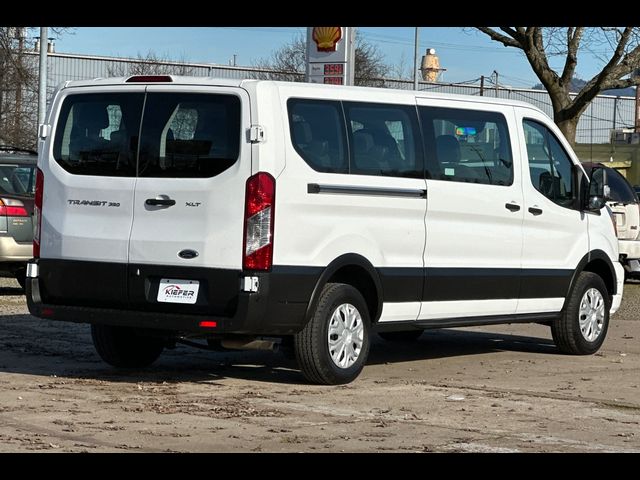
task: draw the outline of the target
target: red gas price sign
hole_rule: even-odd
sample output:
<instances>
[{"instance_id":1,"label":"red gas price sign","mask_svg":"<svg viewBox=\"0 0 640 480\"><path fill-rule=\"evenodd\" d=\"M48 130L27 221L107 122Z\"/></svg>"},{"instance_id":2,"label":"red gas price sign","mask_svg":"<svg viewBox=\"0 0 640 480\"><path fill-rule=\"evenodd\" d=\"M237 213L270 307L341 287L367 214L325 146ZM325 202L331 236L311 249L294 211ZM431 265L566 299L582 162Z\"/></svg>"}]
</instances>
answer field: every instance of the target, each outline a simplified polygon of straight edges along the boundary
<instances>
[{"instance_id":1,"label":"red gas price sign","mask_svg":"<svg viewBox=\"0 0 640 480\"><path fill-rule=\"evenodd\" d=\"M345 74L344 73L344 64L340 63L337 63L333 64L325 64L324 67L324 75L336 75L336 76Z\"/></svg>"}]
</instances>

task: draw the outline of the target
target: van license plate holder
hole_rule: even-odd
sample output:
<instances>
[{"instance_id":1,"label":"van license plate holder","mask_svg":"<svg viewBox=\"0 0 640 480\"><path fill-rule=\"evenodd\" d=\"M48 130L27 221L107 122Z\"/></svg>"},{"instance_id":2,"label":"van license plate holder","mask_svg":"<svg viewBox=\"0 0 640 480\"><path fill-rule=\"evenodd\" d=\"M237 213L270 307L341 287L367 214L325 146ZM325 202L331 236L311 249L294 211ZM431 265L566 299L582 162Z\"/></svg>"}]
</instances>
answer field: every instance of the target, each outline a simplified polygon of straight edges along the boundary
<instances>
[{"instance_id":1,"label":"van license plate holder","mask_svg":"<svg viewBox=\"0 0 640 480\"><path fill-rule=\"evenodd\" d=\"M168 303L191 304L195 304L197 300L199 288L199 281L193 280L183 280L163 278L160 280L157 298L158 302Z\"/></svg>"}]
</instances>

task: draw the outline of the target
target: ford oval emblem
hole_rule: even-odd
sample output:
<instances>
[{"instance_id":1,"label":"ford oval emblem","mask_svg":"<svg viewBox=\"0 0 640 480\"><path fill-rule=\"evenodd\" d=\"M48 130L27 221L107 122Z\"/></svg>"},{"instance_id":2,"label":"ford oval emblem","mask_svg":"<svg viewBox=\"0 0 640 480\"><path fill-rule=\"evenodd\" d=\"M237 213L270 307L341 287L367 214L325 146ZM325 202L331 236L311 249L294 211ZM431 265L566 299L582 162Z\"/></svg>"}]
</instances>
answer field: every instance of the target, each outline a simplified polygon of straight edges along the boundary
<instances>
[{"instance_id":1,"label":"ford oval emblem","mask_svg":"<svg viewBox=\"0 0 640 480\"><path fill-rule=\"evenodd\" d=\"M199 254L196 250L187 249L180 251L178 254L179 257L185 259L192 259L198 256Z\"/></svg>"}]
</instances>

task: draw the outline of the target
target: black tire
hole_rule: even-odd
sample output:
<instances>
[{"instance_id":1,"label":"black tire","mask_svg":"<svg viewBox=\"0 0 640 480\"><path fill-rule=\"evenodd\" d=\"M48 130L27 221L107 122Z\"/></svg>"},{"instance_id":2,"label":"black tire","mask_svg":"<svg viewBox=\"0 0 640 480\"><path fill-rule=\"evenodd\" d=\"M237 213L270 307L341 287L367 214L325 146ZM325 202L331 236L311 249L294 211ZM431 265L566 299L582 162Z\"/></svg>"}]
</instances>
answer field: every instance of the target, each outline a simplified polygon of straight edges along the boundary
<instances>
[{"instance_id":1,"label":"black tire","mask_svg":"<svg viewBox=\"0 0 640 480\"><path fill-rule=\"evenodd\" d=\"M611 305L610 297L603 280L596 274L589 272L581 272L578 277L572 289L564 310L561 314L551 325L552 337L559 350L563 353L577 355L587 355L597 352L605 340L609 323L609 312ZM597 323L602 326L596 337L589 341L581 331L580 322L580 309L583 298L590 289L596 289L602 298L604 305L604 309L602 321Z\"/></svg>"},{"instance_id":2,"label":"black tire","mask_svg":"<svg viewBox=\"0 0 640 480\"><path fill-rule=\"evenodd\" d=\"M302 331L294 336L294 349L297 362L304 376L313 383L329 385L345 384L354 380L360 373L367 359L369 347L370 315L365 300L359 291L350 285L337 283L328 283L322 290L314 315ZM332 359L329 346L328 336L331 319L336 309L344 304L348 304L354 307L360 315L363 330L360 350L354 363L344 368L337 365Z\"/></svg>"},{"instance_id":3,"label":"black tire","mask_svg":"<svg viewBox=\"0 0 640 480\"><path fill-rule=\"evenodd\" d=\"M93 342L96 350L103 361L115 367L122 368L140 368L149 366L159 357L164 348L164 341L159 338L141 336L133 328L102 325L92 325L91 330Z\"/></svg>"},{"instance_id":4,"label":"black tire","mask_svg":"<svg viewBox=\"0 0 640 480\"><path fill-rule=\"evenodd\" d=\"M422 334L424 330L418 329L413 330L401 331L377 332L379 336L386 341L393 342L409 342L416 341Z\"/></svg>"}]
</instances>

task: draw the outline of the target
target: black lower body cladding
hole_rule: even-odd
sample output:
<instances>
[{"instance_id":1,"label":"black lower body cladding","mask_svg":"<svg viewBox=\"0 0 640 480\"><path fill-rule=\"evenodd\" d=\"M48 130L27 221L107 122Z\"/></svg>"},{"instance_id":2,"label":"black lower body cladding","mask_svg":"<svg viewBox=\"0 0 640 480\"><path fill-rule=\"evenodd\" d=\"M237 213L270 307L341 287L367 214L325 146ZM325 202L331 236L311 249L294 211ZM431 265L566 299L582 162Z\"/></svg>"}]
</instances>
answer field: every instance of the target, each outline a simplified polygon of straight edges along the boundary
<instances>
[{"instance_id":1,"label":"black lower body cladding","mask_svg":"<svg viewBox=\"0 0 640 480\"><path fill-rule=\"evenodd\" d=\"M208 333L228 333L279 335L293 334L303 328L309 300L322 270L317 268L274 267L270 273L244 273L239 270L148 265L131 265L102 262L38 259L39 277L27 279L27 301L31 313L40 317L65 321L162 329L189 332L203 332L199 322L206 320L216 322L217 327ZM161 278L198 280L199 291L195 304L176 304L156 301ZM253 293L240 291L241 281L244 276L256 276L259 280L259 292Z\"/></svg>"}]
</instances>

